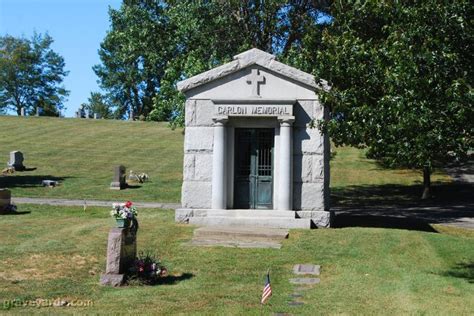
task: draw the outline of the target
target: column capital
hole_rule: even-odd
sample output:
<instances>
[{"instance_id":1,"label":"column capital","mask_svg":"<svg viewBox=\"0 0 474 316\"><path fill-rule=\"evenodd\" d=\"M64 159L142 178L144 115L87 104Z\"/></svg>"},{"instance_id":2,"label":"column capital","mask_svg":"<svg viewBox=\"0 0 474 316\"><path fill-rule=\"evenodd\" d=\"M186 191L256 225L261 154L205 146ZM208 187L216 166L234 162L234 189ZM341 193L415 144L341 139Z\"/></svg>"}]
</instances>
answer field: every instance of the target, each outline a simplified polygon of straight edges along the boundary
<instances>
[{"instance_id":1,"label":"column capital","mask_svg":"<svg viewBox=\"0 0 474 316\"><path fill-rule=\"evenodd\" d=\"M291 126L294 121L295 121L295 117L293 116L279 116L278 119L279 123L280 121L280 126Z\"/></svg>"},{"instance_id":2,"label":"column capital","mask_svg":"<svg viewBox=\"0 0 474 316\"><path fill-rule=\"evenodd\" d=\"M214 125L225 125L228 121L228 116L220 116L216 117L213 117L212 119L214 123Z\"/></svg>"}]
</instances>

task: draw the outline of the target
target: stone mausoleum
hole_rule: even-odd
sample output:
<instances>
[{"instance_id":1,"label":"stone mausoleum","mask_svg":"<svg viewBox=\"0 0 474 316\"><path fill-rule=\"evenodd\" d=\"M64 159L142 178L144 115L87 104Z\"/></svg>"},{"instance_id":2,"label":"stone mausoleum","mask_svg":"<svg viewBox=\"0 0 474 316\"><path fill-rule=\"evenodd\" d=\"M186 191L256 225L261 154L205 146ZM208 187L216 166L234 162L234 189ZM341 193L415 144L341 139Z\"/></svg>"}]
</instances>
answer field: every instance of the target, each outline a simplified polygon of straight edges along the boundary
<instances>
[{"instance_id":1,"label":"stone mausoleum","mask_svg":"<svg viewBox=\"0 0 474 316\"><path fill-rule=\"evenodd\" d=\"M329 209L329 139L310 123L325 118L328 114L319 101L318 92L328 88L326 81L316 82L314 76L274 60L275 56L257 49L252 49L235 56L233 61L178 83L178 89L186 95L185 114L184 168L182 192L182 208L176 211L176 221L200 225L244 226L290 228L330 227L331 213Z\"/></svg>"}]
</instances>

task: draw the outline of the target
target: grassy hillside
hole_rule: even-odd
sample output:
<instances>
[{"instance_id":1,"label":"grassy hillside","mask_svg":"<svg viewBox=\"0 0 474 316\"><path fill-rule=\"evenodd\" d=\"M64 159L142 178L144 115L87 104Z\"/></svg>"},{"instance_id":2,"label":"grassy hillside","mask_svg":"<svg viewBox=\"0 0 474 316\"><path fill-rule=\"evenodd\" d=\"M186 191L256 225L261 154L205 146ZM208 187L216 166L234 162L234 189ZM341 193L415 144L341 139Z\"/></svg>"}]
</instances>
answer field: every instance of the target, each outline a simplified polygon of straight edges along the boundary
<instances>
[{"instance_id":1,"label":"grassy hillside","mask_svg":"<svg viewBox=\"0 0 474 316\"><path fill-rule=\"evenodd\" d=\"M351 228L320 230L293 230L281 249L250 249L193 247L185 244L192 236L193 226L175 224L173 211L139 210L140 229L138 233L138 251L150 250L159 255L172 274L158 286L132 286L120 288L107 288L99 285L99 276L105 269L107 233L113 222L106 208L90 208L85 212L79 207L34 206L21 204L22 215L2 216L0 223L0 274L0 315L4 309L14 313L71 314L134 314L267 315L279 312L297 315L469 315L474 309L474 277L473 273L474 247L474 236L472 232L446 228L441 233L411 230L372 228ZM293 264L312 263L321 265L321 283L303 290L289 283ZM72 302L76 300L92 300L93 305L89 307L14 307L13 303L57 298ZM270 268L274 295L264 307L259 304L265 273ZM288 306L294 292L304 295L296 300L306 303L301 306Z\"/></svg>"},{"instance_id":2,"label":"grassy hillside","mask_svg":"<svg viewBox=\"0 0 474 316\"><path fill-rule=\"evenodd\" d=\"M38 168L33 171L17 172L14 176L0 177L0 187L11 188L15 197L52 197L59 198L121 200L179 202L182 173L183 145L182 130L172 130L163 123L98 120L0 116L0 134L2 138L0 146L0 163L6 166L10 151L19 150L25 154L25 166ZM381 168L373 161L366 159L361 150L350 148L336 148L334 157L331 162L331 186L337 190L350 186L373 186L389 184L406 186L419 183L422 174L413 170L389 170ZM151 182L144 184L140 187L121 191L113 191L108 188L112 179L114 165L123 164L130 170L145 172L151 177ZM42 179L59 179L61 186L53 189L40 187ZM449 181L445 174L434 175L433 181Z\"/></svg>"},{"instance_id":3,"label":"grassy hillside","mask_svg":"<svg viewBox=\"0 0 474 316\"><path fill-rule=\"evenodd\" d=\"M2 138L0 146L0 159L6 167L10 151L19 150L25 154L24 166L38 168L33 171L18 172L13 176L0 179L0 187L5 186L11 188L14 196L22 196L103 199L109 200L128 199L147 201L179 202L182 167L183 137L181 130L172 130L163 123L135 122L103 120L69 119L26 117L27 118L2 116L0 120L0 134ZM145 172L150 176L151 182L144 184L139 188L120 191L113 191L108 188L113 178L114 165L124 164L130 170ZM59 179L62 185L52 189L40 187L42 179Z\"/></svg>"}]
</instances>

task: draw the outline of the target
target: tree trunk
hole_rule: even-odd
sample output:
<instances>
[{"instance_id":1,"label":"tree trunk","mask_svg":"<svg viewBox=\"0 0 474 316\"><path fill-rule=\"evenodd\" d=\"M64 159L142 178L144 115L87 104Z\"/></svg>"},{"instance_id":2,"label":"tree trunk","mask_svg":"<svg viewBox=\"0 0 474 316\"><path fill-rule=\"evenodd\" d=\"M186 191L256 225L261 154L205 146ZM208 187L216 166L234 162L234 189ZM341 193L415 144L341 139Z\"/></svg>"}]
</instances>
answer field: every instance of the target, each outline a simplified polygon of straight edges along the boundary
<instances>
[{"instance_id":1,"label":"tree trunk","mask_svg":"<svg viewBox=\"0 0 474 316\"><path fill-rule=\"evenodd\" d=\"M422 196L422 200L428 199L432 197L431 194L431 181L430 179L431 171L429 166L425 166L423 170L423 184L424 188Z\"/></svg>"}]
</instances>

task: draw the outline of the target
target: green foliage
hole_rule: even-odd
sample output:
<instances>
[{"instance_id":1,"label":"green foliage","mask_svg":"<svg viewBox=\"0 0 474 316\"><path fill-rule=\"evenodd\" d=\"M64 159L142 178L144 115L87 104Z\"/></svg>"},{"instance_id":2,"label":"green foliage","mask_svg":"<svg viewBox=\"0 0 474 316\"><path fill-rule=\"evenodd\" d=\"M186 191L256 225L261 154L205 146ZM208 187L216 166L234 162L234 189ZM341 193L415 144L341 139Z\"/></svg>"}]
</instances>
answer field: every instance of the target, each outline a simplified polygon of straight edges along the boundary
<instances>
[{"instance_id":1,"label":"green foliage","mask_svg":"<svg viewBox=\"0 0 474 316\"><path fill-rule=\"evenodd\" d=\"M64 70L65 64L64 59L50 48L54 40L48 35L34 34L31 40L23 38L17 38L7 35L0 37L0 109L6 110L8 109L15 110L19 116L23 107L30 114L36 113L37 108L41 109L40 114L44 115L57 116L64 107L63 102L70 93L61 84L68 72Z\"/></svg>"},{"instance_id":2,"label":"green foliage","mask_svg":"<svg viewBox=\"0 0 474 316\"><path fill-rule=\"evenodd\" d=\"M172 43L168 42L171 33L168 20L164 13L165 8L161 3L148 1L125 1L119 10L110 9L109 12L111 24L111 28L101 45L99 52L102 64L94 66L94 70L100 79L101 87L108 91L108 96L117 107L115 116L126 117L132 110L134 115L148 115L152 108L153 99L159 88L159 82L164 73L167 61L173 58L173 49L168 48Z\"/></svg>"},{"instance_id":3,"label":"green foliage","mask_svg":"<svg viewBox=\"0 0 474 316\"><path fill-rule=\"evenodd\" d=\"M323 96L323 101L330 107L332 114L330 121L322 124L322 128L327 129L336 145L368 146L368 156L378 159L390 166L400 165L418 168L444 162L448 159L463 159L473 145L474 121L472 84L473 80L473 68L472 57L474 32L472 22L473 8L469 1L442 2L433 0L425 1L371 1L347 3L337 0L331 8L334 23L324 33L322 40L322 49L317 55L318 63L315 70L317 76L329 80L332 90Z\"/></svg>"},{"instance_id":4,"label":"green foliage","mask_svg":"<svg viewBox=\"0 0 474 316\"><path fill-rule=\"evenodd\" d=\"M149 120L163 120L172 121L173 125L182 125L184 97L176 91L176 83L180 81L229 61L239 52L255 47L278 55L286 62L304 69L310 65L299 55L311 56L310 51L318 45L314 38L320 38L323 26L317 23L317 19L326 7L326 1L290 2L278 0L270 1L141 1L125 1L120 10L110 10L112 26L101 46L100 54L102 63L94 68L102 83L102 87L109 91L119 105L123 116L131 106L135 114L145 114Z\"/></svg>"},{"instance_id":5,"label":"green foliage","mask_svg":"<svg viewBox=\"0 0 474 316\"><path fill-rule=\"evenodd\" d=\"M91 113L97 113L100 118L108 119L113 117L112 111L113 107L110 102L106 96L98 92L92 92L88 99L88 103L82 104L82 110L88 110L90 116L94 115Z\"/></svg>"}]
</instances>

